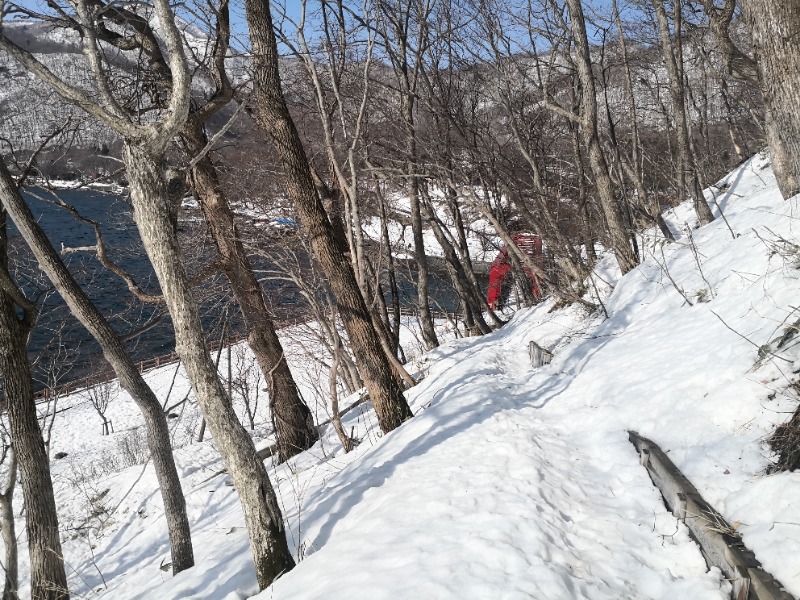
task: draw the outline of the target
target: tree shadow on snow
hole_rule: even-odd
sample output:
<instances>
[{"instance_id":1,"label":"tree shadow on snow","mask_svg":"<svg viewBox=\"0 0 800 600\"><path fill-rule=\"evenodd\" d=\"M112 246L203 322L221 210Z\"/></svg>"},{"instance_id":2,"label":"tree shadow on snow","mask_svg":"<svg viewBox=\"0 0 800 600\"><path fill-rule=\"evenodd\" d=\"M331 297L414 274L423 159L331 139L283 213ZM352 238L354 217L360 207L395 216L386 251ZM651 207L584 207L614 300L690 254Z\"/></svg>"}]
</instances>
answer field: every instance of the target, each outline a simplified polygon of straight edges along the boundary
<instances>
[{"instance_id":1,"label":"tree shadow on snow","mask_svg":"<svg viewBox=\"0 0 800 600\"><path fill-rule=\"evenodd\" d=\"M400 466L431 451L450 438L479 425L497 413L514 408L507 403L495 402L483 396L476 396L473 402L459 403L459 412L453 413L448 403L442 401L445 397L482 378L495 373L495 369L482 369L475 372L458 386L441 389L435 394L427 409L420 412L407 426L412 426L417 419L434 420L430 429L411 440L402 448L397 450L393 439L403 435L403 427L388 435L379 447L337 475L335 486L329 485L315 494L318 499L310 497L304 512L303 520L308 531L311 523L321 523L318 533L310 545L313 551L309 552L309 556L318 551L327 543L333 530L360 502L369 490L382 486Z\"/></svg>"}]
</instances>

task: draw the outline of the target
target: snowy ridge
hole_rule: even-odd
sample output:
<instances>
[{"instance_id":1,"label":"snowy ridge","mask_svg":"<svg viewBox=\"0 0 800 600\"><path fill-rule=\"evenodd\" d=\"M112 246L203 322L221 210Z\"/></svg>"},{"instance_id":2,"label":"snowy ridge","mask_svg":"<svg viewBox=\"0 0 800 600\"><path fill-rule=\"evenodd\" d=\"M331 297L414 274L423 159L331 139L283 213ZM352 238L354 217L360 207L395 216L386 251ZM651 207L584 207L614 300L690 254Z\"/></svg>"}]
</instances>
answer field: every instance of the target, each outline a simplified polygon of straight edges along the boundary
<instances>
[{"instance_id":1,"label":"snowy ridge","mask_svg":"<svg viewBox=\"0 0 800 600\"><path fill-rule=\"evenodd\" d=\"M370 409L352 411L344 421L364 442L353 452L344 456L331 430L323 431L323 444L270 471L284 510L290 544L303 560L257 599L331 598L527 598L554 599L726 598L731 589L716 570L709 571L685 528L668 513L626 436L632 428L659 444L702 493L736 528L764 566L795 595L800 595L800 473L764 474L772 458L763 440L796 409L798 398L789 386L800 366L796 341L757 364L759 350L794 320L800 287L798 198L783 202L764 157L754 157L713 188L726 218L696 230L690 204L681 205L666 216L680 239L665 245L651 232L642 236L643 264L621 280L611 257L604 257L593 276L608 316L574 305L554 311L550 301L517 313L505 328L478 339L452 339L418 361L428 376L407 394L416 417L382 438ZM67 410L54 431L54 451L67 444L75 455L54 463L74 597L139 598L245 598L257 592L241 511L227 476L211 477L221 464L210 443L190 444L176 451L192 522L197 566L173 578L158 568L169 558L162 508L151 467L134 466L115 474L70 483L114 437L98 438L99 419ZM161 398L171 386L174 400L188 392L184 377L172 367L150 375ZM531 339L555 348L552 364L533 370L526 351ZM138 419L122 396L114 405L116 431L135 425ZM88 516L86 506L103 506L104 527ZM177 438L189 427L186 415L173 421ZM307 373L304 392L311 398L314 373Z\"/></svg>"}]
</instances>

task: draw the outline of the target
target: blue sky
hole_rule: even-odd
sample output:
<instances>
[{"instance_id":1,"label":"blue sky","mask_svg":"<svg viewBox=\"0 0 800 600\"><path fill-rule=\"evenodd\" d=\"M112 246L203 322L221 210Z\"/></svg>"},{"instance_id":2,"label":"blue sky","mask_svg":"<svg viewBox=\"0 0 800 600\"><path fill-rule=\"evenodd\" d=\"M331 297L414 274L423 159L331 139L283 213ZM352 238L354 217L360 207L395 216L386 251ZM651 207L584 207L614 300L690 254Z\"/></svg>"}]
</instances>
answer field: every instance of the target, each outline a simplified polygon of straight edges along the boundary
<instances>
[{"instance_id":1,"label":"blue sky","mask_svg":"<svg viewBox=\"0 0 800 600\"><path fill-rule=\"evenodd\" d=\"M240 48L248 45L247 36L247 27L245 17L244 0L230 0L231 20L232 34L234 39L232 43ZM280 0L281 11L285 10L287 15L293 19L300 18L302 5L300 0ZM32 10L38 10L43 12L47 9L45 3L41 0L7 0L7 4L13 3ZM190 19L191 15L185 11L180 11L181 16ZM313 7L317 4L314 0L309 0L309 4ZM181 4L192 6L191 2Z\"/></svg>"}]
</instances>

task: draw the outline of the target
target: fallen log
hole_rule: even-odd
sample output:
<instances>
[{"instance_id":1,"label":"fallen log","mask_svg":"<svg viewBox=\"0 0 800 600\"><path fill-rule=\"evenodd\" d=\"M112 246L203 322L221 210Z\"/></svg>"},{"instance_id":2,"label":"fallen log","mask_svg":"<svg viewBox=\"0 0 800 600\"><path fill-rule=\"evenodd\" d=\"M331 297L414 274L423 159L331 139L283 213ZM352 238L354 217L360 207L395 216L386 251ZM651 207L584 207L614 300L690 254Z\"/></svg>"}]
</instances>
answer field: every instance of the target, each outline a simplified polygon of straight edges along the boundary
<instances>
[{"instance_id":1,"label":"fallen log","mask_svg":"<svg viewBox=\"0 0 800 600\"><path fill-rule=\"evenodd\" d=\"M773 576L764 570L761 564L744 544L740 536L715 509L704 500L696 488L680 471L656 443L629 430L629 439L640 454L640 462L647 470L653 483L660 490L666 504L675 516L687 526L693 538L699 545L708 565L718 567L732 583L732 599L737 600L793 600Z\"/></svg>"}]
</instances>

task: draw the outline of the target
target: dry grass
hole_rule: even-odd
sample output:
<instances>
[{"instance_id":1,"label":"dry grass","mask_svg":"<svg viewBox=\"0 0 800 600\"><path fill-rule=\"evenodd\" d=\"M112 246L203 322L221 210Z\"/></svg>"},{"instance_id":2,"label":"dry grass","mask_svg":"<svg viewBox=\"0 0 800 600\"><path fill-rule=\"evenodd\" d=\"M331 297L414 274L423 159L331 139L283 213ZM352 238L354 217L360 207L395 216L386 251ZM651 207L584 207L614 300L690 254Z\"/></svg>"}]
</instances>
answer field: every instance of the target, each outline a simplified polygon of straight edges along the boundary
<instances>
[{"instance_id":1,"label":"dry grass","mask_svg":"<svg viewBox=\"0 0 800 600\"><path fill-rule=\"evenodd\" d=\"M793 471L800 468L800 406L789 421L777 427L775 431L768 441L770 447L777 456L777 462L769 468L768 472L773 473L785 471ZM796 381L791 387L800 395L800 381Z\"/></svg>"}]
</instances>

